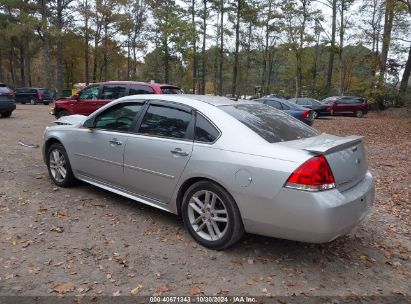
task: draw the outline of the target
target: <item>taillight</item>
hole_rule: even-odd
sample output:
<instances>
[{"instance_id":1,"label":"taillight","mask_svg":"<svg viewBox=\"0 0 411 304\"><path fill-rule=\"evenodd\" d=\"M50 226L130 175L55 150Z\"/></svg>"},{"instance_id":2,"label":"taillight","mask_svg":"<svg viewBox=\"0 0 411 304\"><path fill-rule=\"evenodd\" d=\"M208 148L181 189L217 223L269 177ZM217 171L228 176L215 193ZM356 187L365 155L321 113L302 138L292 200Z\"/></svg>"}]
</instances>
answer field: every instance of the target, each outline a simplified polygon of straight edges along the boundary
<instances>
[{"instance_id":1,"label":"taillight","mask_svg":"<svg viewBox=\"0 0 411 304\"><path fill-rule=\"evenodd\" d=\"M306 111L302 113L302 118L307 118L309 116L310 112L311 111Z\"/></svg>"},{"instance_id":2,"label":"taillight","mask_svg":"<svg viewBox=\"0 0 411 304\"><path fill-rule=\"evenodd\" d=\"M39 96L37 96L39 100L43 99L43 96L45 96L41 93L36 94Z\"/></svg>"},{"instance_id":3,"label":"taillight","mask_svg":"<svg viewBox=\"0 0 411 304\"><path fill-rule=\"evenodd\" d=\"M294 171L288 179L284 187L295 189L309 191L321 191L335 188L335 182L333 174L329 165L326 159L323 155L319 155L311 158Z\"/></svg>"},{"instance_id":4,"label":"taillight","mask_svg":"<svg viewBox=\"0 0 411 304\"><path fill-rule=\"evenodd\" d=\"M331 111L332 109L332 107L330 107L326 108L327 111Z\"/></svg>"}]
</instances>

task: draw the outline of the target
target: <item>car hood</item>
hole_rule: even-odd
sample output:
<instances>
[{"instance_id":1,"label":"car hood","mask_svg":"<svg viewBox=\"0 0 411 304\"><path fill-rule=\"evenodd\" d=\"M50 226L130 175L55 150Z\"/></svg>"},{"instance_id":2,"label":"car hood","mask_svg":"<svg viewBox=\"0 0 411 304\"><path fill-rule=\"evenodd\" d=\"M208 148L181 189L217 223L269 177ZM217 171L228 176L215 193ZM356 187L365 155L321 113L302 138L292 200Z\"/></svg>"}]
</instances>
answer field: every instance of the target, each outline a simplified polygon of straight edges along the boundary
<instances>
[{"instance_id":1,"label":"car hood","mask_svg":"<svg viewBox=\"0 0 411 304\"><path fill-rule=\"evenodd\" d=\"M53 122L58 125L63 125L78 126L82 125L87 118L87 116L81 115L71 115L67 116L64 116Z\"/></svg>"}]
</instances>

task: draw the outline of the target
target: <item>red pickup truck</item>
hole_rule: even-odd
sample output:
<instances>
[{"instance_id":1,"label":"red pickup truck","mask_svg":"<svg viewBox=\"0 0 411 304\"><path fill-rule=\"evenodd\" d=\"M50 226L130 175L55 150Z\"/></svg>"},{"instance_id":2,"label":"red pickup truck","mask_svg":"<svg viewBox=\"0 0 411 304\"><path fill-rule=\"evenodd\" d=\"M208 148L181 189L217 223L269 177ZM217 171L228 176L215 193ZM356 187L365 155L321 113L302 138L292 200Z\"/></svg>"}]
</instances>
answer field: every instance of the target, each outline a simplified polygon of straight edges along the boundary
<instances>
[{"instance_id":1,"label":"red pickup truck","mask_svg":"<svg viewBox=\"0 0 411 304\"><path fill-rule=\"evenodd\" d=\"M165 84L138 82L128 81L109 81L111 82L94 83L84 88L78 93L68 98L64 98L56 101L55 105L50 114L54 115L58 118L69 115L78 114L89 116L89 115L99 108L114 100L125 96L143 94L181 94L182 92L180 88L176 86Z\"/></svg>"}]
</instances>

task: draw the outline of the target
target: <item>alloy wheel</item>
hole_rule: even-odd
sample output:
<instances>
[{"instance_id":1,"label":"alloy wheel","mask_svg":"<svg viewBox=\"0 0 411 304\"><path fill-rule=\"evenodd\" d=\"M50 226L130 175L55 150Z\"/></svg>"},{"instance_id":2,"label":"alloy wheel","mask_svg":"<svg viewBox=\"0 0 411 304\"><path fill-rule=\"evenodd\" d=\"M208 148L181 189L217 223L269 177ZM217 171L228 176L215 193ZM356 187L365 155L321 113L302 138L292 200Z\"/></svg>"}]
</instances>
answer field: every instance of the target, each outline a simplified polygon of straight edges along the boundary
<instances>
[{"instance_id":1,"label":"alloy wheel","mask_svg":"<svg viewBox=\"0 0 411 304\"><path fill-rule=\"evenodd\" d=\"M49 164L51 173L53 178L58 182L60 183L64 181L66 177L67 173L67 167L66 160L63 154L59 150L55 149L51 151L50 156Z\"/></svg>"},{"instance_id":2,"label":"alloy wheel","mask_svg":"<svg viewBox=\"0 0 411 304\"><path fill-rule=\"evenodd\" d=\"M227 209L223 200L214 192L207 190L202 190L193 194L188 205L188 217L190 225L198 236L208 241L216 241L221 239L225 234L230 223L229 222Z\"/></svg>"}]
</instances>

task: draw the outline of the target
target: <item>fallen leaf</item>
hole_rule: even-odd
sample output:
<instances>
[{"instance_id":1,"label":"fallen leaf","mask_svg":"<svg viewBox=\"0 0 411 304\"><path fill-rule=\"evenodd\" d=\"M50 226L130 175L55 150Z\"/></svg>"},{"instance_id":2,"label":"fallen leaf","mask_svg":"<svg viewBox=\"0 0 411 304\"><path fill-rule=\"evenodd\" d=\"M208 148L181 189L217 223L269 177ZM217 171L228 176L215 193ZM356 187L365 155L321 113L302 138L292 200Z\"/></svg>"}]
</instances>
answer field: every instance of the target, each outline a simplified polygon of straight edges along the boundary
<instances>
[{"instance_id":1,"label":"fallen leaf","mask_svg":"<svg viewBox=\"0 0 411 304\"><path fill-rule=\"evenodd\" d=\"M67 283L57 283L54 285L53 286L53 290L59 293L60 294L64 294L68 292L74 291L75 287L75 285L74 284L70 282L65 282Z\"/></svg>"},{"instance_id":2,"label":"fallen leaf","mask_svg":"<svg viewBox=\"0 0 411 304\"><path fill-rule=\"evenodd\" d=\"M137 284L135 288L134 288L129 292L133 295L134 295L138 294L141 289L143 288L143 285L139 284Z\"/></svg>"}]
</instances>

